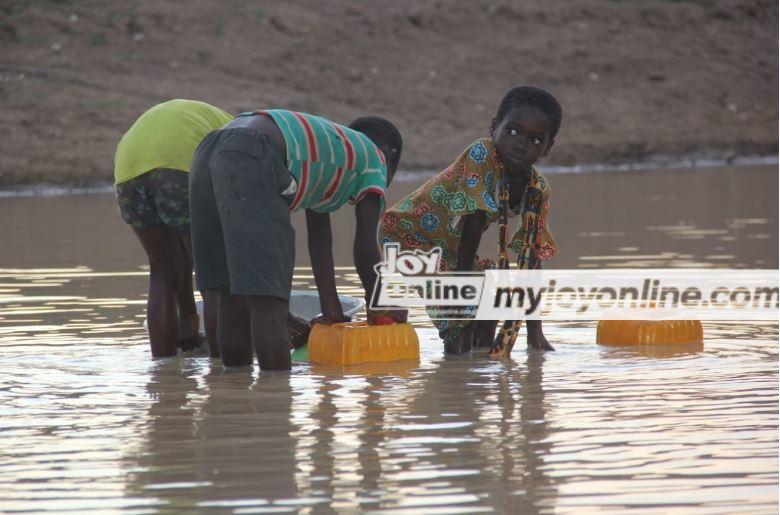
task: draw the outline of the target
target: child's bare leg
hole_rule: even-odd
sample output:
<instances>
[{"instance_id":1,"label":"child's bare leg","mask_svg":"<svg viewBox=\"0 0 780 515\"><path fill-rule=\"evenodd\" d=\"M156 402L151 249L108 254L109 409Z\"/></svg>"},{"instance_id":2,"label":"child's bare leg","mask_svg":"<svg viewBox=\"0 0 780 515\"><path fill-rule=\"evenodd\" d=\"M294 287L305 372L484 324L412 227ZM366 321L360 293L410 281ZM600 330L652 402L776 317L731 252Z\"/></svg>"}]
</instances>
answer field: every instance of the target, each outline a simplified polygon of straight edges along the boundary
<instances>
[{"instance_id":1,"label":"child's bare leg","mask_svg":"<svg viewBox=\"0 0 780 515\"><path fill-rule=\"evenodd\" d=\"M149 291L147 305L147 319L152 356L157 357L175 356L177 352L178 326L178 294L181 284L182 250L175 228L164 225L149 227L131 227L145 250L149 261L150 268Z\"/></svg>"},{"instance_id":2,"label":"child's bare leg","mask_svg":"<svg viewBox=\"0 0 780 515\"><path fill-rule=\"evenodd\" d=\"M543 333L541 320L529 320L526 322L527 332L527 345L529 349L554 351L555 350L548 341Z\"/></svg>"},{"instance_id":3,"label":"child's bare leg","mask_svg":"<svg viewBox=\"0 0 780 515\"><path fill-rule=\"evenodd\" d=\"M477 348L489 348L492 346L498 321L494 320L478 320L476 324L474 340L474 346Z\"/></svg>"},{"instance_id":4,"label":"child's bare leg","mask_svg":"<svg viewBox=\"0 0 780 515\"><path fill-rule=\"evenodd\" d=\"M199 334L199 321L194 296L192 277L193 264L191 240L189 233L179 233L180 242L183 250L183 262L181 266L182 273L181 284L178 295L179 333L179 347L185 350L190 350L200 345Z\"/></svg>"},{"instance_id":5,"label":"child's bare leg","mask_svg":"<svg viewBox=\"0 0 780 515\"><path fill-rule=\"evenodd\" d=\"M218 334L217 341L224 366L251 366L253 361L253 352L250 331L250 317L247 297L219 292L219 306L217 330Z\"/></svg>"},{"instance_id":6,"label":"child's bare leg","mask_svg":"<svg viewBox=\"0 0 780 515\"><path fill-rule=\"evenodd\" d=\"M445 340L445 353L450 354L460 354L471 351L474 337L474 323L470 323L460 328L456 335Z\"/></svg>"},{"instance_id":7,"label":"child's bare leg","mask_svg":"<svg viewBox=\"0 0 780 515\"><path fill-rule=\"evenodd\" d=\"M215 358L220 358L220 353L218 343L218 334L217 329L220 292L216 290L206 290L200 292L203 299L203 308L204 326L209 347L210 357Z\"/></svg>"},{"instance_id":8,"label":"child's bare leg","mask_svg":"<svg viewBox=\"0 0 780 515\"><path fill-rule=\"evenodd\" d=\"M291 359L287 323L288 317L289 301L275 297L267 296L253 296L249 298L250 309L252 342L256 352L261 370L291 370Z\"/></svg>"}]
</instances>

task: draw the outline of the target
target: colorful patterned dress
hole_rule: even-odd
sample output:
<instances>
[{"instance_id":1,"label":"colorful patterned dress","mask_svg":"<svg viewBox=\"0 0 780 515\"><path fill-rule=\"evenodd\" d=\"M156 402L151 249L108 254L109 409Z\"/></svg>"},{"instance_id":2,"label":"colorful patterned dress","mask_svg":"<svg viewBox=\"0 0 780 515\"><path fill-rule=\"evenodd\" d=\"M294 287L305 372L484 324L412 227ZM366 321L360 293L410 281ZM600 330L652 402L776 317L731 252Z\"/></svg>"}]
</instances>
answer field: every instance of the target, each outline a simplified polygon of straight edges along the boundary
<instances>
[{"instance_id":1,"label":"colorful patterned dress","mask_svg":"<svg viewBox=\"0 0 780 515\"><path fill-rule=\"evenodd\" d=\"M482 138L470 145L455 162L385 212L379 225L380 243L398 243L402 250L418 250L427 251L439 246L442 251L440 272L454 271L457 266L458 253L465 217L477 211L484 211L487 215L484 231L498 219L498 188L504 167L490 138ZM520 217L520 223L509 242L509 247L518 254L518 265L522 268L538 268L543 260L553 257L558 251L547 222L550 188L543 176L535 170L520 205L509 211L510 218ZM443 309L428 307L428 313L444 341L453 341L470 322L469 320L447 320L442 318ZM495 268L493 259L476 257L471 270L478 271ZM459 316L466 318L473 317L475 307L463 309Z\"/></svg>"}]
</instances>

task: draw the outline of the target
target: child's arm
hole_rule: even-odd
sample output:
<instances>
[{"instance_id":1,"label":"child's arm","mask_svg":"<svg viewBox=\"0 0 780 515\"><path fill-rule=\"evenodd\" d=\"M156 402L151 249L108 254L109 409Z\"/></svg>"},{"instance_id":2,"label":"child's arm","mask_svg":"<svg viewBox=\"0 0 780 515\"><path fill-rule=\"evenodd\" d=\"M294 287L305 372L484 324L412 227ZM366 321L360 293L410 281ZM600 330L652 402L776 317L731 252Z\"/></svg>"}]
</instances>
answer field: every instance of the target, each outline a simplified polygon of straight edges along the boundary
<instances>
[{"instance_id":1,"label":"child's arm","mask_svg":"<svg viewBox=\"0 0 780 515\"><path fill-rule=\"evenodd\" d=\"M549 342L543 332L542 324L542 320L526 320L527 332L527 347L530 349L537 349L555 351L554 347ZM540 261L537 269L541 270L542 266Z\"/></svg>"},{"instance_id":2,"label":"child's arm","mask_svg":"<svg viewBox=\"0 0 780 515\"><path fill-rule=\"evenodd\" d=\"M458 252L457 271L472 271L474 262L481 239L487 215L484 211L478 210L471 214L466 216L464 220Z\"/></svg>"},{"instance_id":3,"label":"child's arm","mask_svg":"<svg viewBox=\"0 0 780 515\"><path fill-rule=\"evenodd\" d=\"M381 253L377 241L377 228L381 211L380 197L375 194L368 194L356 204L355 214L356 218L356 228L353 252L355 266L364 288L366 305L371 307L377 276L374 266L381 261ZM374 323L373 314L392 317L396 322L406 322L407 310L372 310L367 308L369 323Z\"/></svg>"},{"instance_id":4,"label":"child's arm","mask_svg":"<svg viewBox=\"0 0 780 515\"><path fill-rule=\"evenodd\" d=\"M374 266L382 259L377 242L377 229L381 207L379 195L373 194L367 194L357 204L355 209L356 223L356 229L353 247L353 255L356 269L364 288L366 304L370 305L376 280L376 273Z\"/></svg>"},{"instance_id":5,"label":"child's arm","mask_svg":"<svg viewBox=\"0 0 780 515\"><path fill-rule=\"evenodd\" d=\"M553 237L549 229L549 225L547 221L549 216L549 204L550 190L548 186L543 193L543 202L540 215L539 226L542 233L541 244L541 258L538 262L536 269L541 270L543 260L553 257L557 252L557 246ZM542 320L527 320L527 346L532 349L555 350L543 333L542 324Z\"/></svg>"},{"instance_id":6,"label":"child's arm","mask_svg":"<svg viewBox=\"0 0 780 515\"><path fill-rule=\"evenodd\" d=\"M475 259L480 242L486 218L486 211L478 210L464 217L461 236L458 246L456 271L472 271ZM474 329L462 330L455 340L446 342L445 347L446 352L459 354L472 348L474 337ZM480 330L481 333L485 331L485 325Z\"/></svg>"},{"instance_id":7,"label":"child's arm","mask_svg":"<svg viewBox=\"0 0 780 515\"><path fill-rule=\"evenodd\" d=\"M344 315L338 296L335 282L334 263L332 249L332 237L329 213L319 213L307 208L306 216L308 239L308 246L313 273L319 294L322 312L322 316L317 321L328 323L333 323L349 321Z\"/></svg>"}]
</instances>

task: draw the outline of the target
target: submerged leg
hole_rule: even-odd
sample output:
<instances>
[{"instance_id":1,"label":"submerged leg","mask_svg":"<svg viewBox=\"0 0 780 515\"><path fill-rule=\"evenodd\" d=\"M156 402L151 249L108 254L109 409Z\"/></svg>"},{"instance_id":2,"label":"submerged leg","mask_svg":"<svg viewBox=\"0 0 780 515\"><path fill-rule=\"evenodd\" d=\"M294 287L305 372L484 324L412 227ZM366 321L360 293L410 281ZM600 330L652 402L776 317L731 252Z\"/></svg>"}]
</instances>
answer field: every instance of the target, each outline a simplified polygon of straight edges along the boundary
<instances>
[{"instance_id":1,"label":"submerged leg","mask_svg":"<svg viewBox=\"0 0 780 515\"><path fill-rule=\"evenodd\" d=\"M471 322L464 325L460 324L454 327L450 327L445 331L440 331L440 336L444 338L445 354L460 354L472 351L474 339L475 324Z\"/></svg>"},{"instance_id":2,"label":"submerged leg","mask_svg":"<svg viewBox=\"0 0 780 515\"><path fill-rule=\"evenodd\" d=\"M555 350L543 333L541 320L527 320L527 343L528 349L553 351Z\"/></svg>"},{"instance_id":3,"label":"submerged leg","mask_svg":"<svg viewBox=\"0 0 780 515\"><path fill-rule=\"evenodd\" d=\"M256 352L259 365L262 370L291 370L291 360L287 321L288 317L289 301L271 296L250 296L249 300L250 308L252 342Z\"/></svg>"},{"instance_id":4,"label":"submerged leg","mask_svg":"<svg viewBox=\"0 0 780 515\"><path fill-rule=\"evenodd\" d=\"M177 302L179 315L179 329L178 346L183 350L191 350L200 346L199 330L199 319L195 302L192 277L193 267L191 235L187 232L179 232L179 239L183 252L184 262L181 268L182 275Z\"/></svg>"},{"instance_id":5,"label":"submerged leg","mask_svg":"<svg viewBox=\"0 0 780 515\"><path fill-rule=\"evenodd\" d=\"M250 315L247 297L220 292L219 297L219 307L217 329L217 339L220 353L224 365L233 367L253 365L253 353L250 329Z\"/></svg>"},{"instance_id":6,"label":"submerged leg","mask_svg":"<svg viewBox=\"0 0 780 515\"><path fill-rule=\"evenodd\" d=\"M146 252L150 264L149 291L147 305L147 318L152 356L157 357L175 356L177 352L177 344L179 329L178 299L186 260L177 232L174 228L166 225L160 225L149 227L131 227Z\"/></svg>"},{"instance_id":7,"label":"submerged leg","mask_svg":"<svg viewBox=\"0 0 780 515\"><path fill-rule=\"evenodd\" d=\"M477 348L488 348L492 346L498 321L494 320L478 320L476 324L474 340L474 346Z\"/></svg>"},{"instance_id":8,"label":"submerged leg","mask_svg":"<svg viewBox=\"0 0 780 515\"><path fill-rule=\"evenodd\" d=\"M204 326L211 358L219 358L220 354L218 342L218 322L219 302L220 294L218 290L205 290L200 292L203 299L203 310Z\"/></svg>"}]
</instances>

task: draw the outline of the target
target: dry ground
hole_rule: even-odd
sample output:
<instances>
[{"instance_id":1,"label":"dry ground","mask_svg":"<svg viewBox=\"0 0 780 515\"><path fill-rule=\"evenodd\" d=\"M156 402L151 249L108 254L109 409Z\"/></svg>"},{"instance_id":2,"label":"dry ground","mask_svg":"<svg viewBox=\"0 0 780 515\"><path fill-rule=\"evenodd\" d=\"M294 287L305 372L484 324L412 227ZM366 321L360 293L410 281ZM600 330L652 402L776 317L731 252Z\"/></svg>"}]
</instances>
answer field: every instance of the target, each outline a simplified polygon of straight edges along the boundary
<instances>
[{"instance_id":1,"label":"dry ground","mask_svg":"<svg viewBox=\"0 0 780 515\"><path fill-rule=\"evenodd\" d=\"M562 164L644 159L656 155L703 154L716 156L778 152L778 6L775 0L576 0L513 1L505 0L274 0L253 2L229 0L3 0L0 11L0 183L105 181L111 179L113 153L117 141L138 115L157 102L178 97L204 100L233 112L262 107L284 107L321 114L343 122L370 112L396 120L406 139L402 168L436 168L452 160L469 141L485 133L502 94L513 84L539 84L554 93L564 105L564 123L549 163Z\"/></svg>"}]
</instances>

